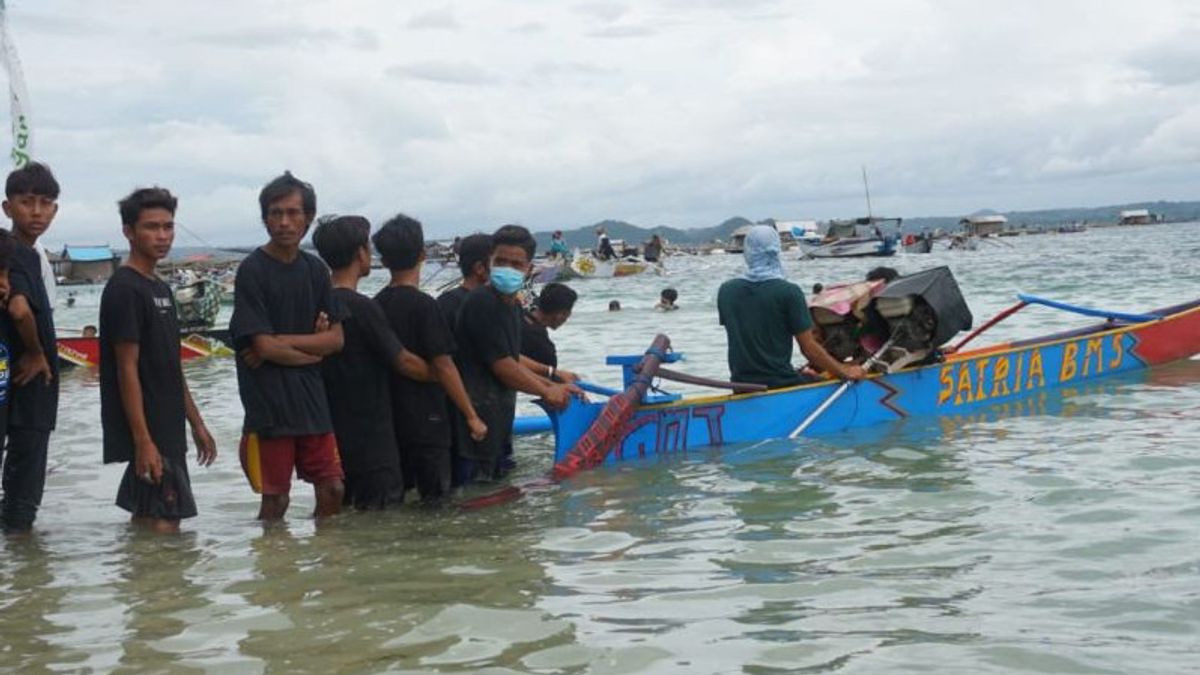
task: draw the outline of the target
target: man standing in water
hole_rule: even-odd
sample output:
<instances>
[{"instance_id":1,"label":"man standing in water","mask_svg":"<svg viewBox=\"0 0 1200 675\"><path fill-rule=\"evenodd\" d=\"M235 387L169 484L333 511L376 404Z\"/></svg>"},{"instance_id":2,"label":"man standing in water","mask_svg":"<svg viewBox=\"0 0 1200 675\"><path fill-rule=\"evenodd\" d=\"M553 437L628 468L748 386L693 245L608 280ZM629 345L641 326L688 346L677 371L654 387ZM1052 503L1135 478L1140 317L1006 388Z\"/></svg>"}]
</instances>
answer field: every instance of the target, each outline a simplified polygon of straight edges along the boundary
<instances>
[{"instance_id":1,"label":"man standing in water","mask_svg":"<svg viewBox=\"0 0 1200 675\"><path fill-rule=\"evenodd\" d=\"M469 292L488 283L489 267L493 244L491 234L472 234L462 240L458 257L458 262L462 278L460 285L441 294L436 301L451 331L457 319L458 311Z\"/></svg>"},{"instance_id":2,"label":"man standing in water","mask_svg":"<svg viewBox=\"0 0 1200 675\"><path fill-rule=\"evenodd\" d=\"M119 203L123 232L131 247L127 261L112 276L103 290L100 306L100 392L104 463L128 462L117 496L116 505L131 513L133 521L157 532L178 532L180 520L197 514L187 468L185 420L191 425L200 466L208 466L216 459L216 446L195 405L182 372L177 316L170 287L155 275L155 264L169 253L174 237L174 214L178 200L168 191L157 187L136 190Z\"/></svg>"},{"instance_id":3,"label":"man standing in water","mask_svg":"<svg viewBox=\"0 0 1200 675\"><path fill-rule=\"evenodd\" d=\"M41 163L33 162L10 173L6 182L6 199L3 203L4 214L11 219L14 237L17 241L9 269L10 290L4 319L10 340L10 356L13 372L9 394L8 425L3 452L3 501L0 507L0 525L7 534L31 530L44 493L49 437L56 424L59 391L55 326L38 255L33 247L55 218L60 187L49 168Z\"/></svg>"},{"instance_id":4,"label":"man standing in water","mask_svg":"<svg viewBox=\"0 0 1200 675\"><path fill-rule=\"evenodd\" d=\"M300 250L300 244L316 214L316 197L312 186L287 173L269 182L259 194L260 212L270 240L241 261L235 280L235 300L229 331L237 351L238 386L245 413L240 454L242 466L253 490L262 495L259 519L280 520L288 508L292 471L315 487L317 518L339 513L344 493L343 474L320 370L321 360L343 348L342 311L334 302L328 269L318 258Z\"/></svg>"},{"instance_id":5,"label":"man standing in water","mask_svg":"<svg viewBox=\"0 0 1200 675\"><path fill-rule=\"evenodd\" d=\"M724 282L718 291L718 315L728 337L728 358L732 381L762 384L775 389L807 382L791 363L793 340L816 368L843 379L860 380L867 375L861 366L841 363L828 354L814 336L812 320L802 289L786 280L780 259L781 246L778 233L773 226L761 225L752 228L745 238L744 255L748 272L742 277Z\"/></svg>"},{"instance_id":6,"label":"man standing in water","mask_svg":"<svg viewBox=\"0 0 1200 675\"><path fill-rule=\"evenodd\" d=\"M517 391L541 397L553 407L564 408L572 392L580 391L575 386L556 383L538 376L521 363L521 310L517 295L521 289L536 248L535 240L525 227L506 224L493 234L493 250L489 283L470 292L459 313L455 331L459 349L455 357L471 400L487 427L487 435L478 441L468 434L461 416L456 421L456 483L465 483L475 478L494 479L498 474L505 443L511 431L514 417Z\"/></svg>"}]
</instances>

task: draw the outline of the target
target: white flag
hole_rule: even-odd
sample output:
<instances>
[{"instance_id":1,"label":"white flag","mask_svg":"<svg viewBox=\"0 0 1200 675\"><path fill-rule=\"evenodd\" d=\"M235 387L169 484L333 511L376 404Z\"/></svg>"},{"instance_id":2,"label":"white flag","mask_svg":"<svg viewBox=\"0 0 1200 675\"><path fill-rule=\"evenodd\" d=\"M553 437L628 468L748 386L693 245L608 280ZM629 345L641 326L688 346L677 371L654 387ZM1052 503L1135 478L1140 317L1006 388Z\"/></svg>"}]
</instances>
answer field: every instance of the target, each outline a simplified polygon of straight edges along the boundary
<instances>
[{"instance_id":1,"label":"white flag","mask_svg":"<svg viewBox=\"0 0 1200 675\"><path fill-rule=\"evenodd\" d=\"M30 160L32 153L32 135L28 107L28 95L16 50L8 32L5 0L0 0L0 60L8 76L9 85L13 143L11 153L11 157L16 168L24 167Z\"/></svg>"}]
</instances>

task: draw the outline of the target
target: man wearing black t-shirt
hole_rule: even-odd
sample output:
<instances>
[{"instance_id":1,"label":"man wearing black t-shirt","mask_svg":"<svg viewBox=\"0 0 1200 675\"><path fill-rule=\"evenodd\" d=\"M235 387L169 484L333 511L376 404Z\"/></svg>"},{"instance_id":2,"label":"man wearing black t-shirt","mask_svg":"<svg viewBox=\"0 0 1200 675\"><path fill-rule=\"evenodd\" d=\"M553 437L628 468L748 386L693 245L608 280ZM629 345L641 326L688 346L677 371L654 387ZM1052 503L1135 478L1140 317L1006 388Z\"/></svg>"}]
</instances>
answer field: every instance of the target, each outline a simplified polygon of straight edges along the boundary
<instances>
[{"instance_id":1,"label":"man wearing black t-shirt","mask_svg":"<svg viewBox=\"0 0 1200 675\"><path fill-rule=\"evenodd\" d=\"M436 301L419 290L420 268L425 256L423 228L417 220L399 214L381 226L372 239L384 265L391 271L391 282L376 295L375 299L403 344L430 364L438 384L417 381L392 375L393 424L407 483L416 487L425 501L439 500L449 493L451 481L451 435L447 404L447 395L465 420L462 434L469 438L483 438L489 431L469 399L452 356L456 344Z\"/></svg>"},{"instance_id":2,"label":"man wearing black t-shirt","mask_svg":"<svg viewBox=\"0 0 1200 675\"><path fill-rule=\"evenodd\" d=\"M545 285L539 293L532 310L524 314L521 329L521 355L550 368L548 375L553 379L558 372L557 349L547 331L559 329L570 317L578 294L572 289L564 284L553 282Z\"/></svg>"},{"instance_id":3,"label":"man wearing black t-shirt","mask_svg":"<svg viewBox=\"0 0 1200 675\"><path fill-rule=\"evenodd\" d=\"M491 234L473 234L461 240L458 256L458 262L462 277L460 285L443 293L436 300L449 326L453 327L457 320L458 311L469 292L488 283L489 268L493 245Z\"/></svg>"},{"instance_id":4,"label":"man wearing black t-shirt","mask_svg":"<svg viewBox=\"0 0 1200 675\"><path fill-rule=\"evenodd\" d=\"M293 468L301 479L314 484L317 518L339 513L344 493L343 474L320 368L321 361L343 347L342 312L333 297L328 269L317 257L299 250L301 242L316 214L316 195L310 185L287 173L266 184L259 196L261 216L271 239L242 260L235 279L235 299L229 332L236 348L239 391L245 413L240 458L251 488L262 495L260 520L281 519L287 511Z\"/></svg>"},{"instance_id":5,"label":"man wearing black t-shirt","mask_svg":"<svg viewBox=\"0 0 1200 675\"><path fill-rule=\"evenodd\" d=\"M465 482L474 478L493 479L498 475L505 442L511 432L515 411L517 390L539 396L556 408L565 407L571 394L580 391L573 385L559 384L534 374L520 359L520 308L516 294L521 290L536 248L536 242L525 227L505 224L492 236L494 245L489 283L470 292L459 313L455 333L459 349L455 357L472 401L489 429L485 438L477 440L464 433L455 434L456 458L464 474L461 479Z\"/></svg>"},{"instance_id":6,"label":"man wearing black t-shirt","mask_svg":"<svg viewBox=\"0 0 1200 675\"><path fill-rule=\"evenodd\" d=\"M42 275L41 259L33 246L50 225L56 213L60 186L47 166L34 162L10 173L6 182L6 199L3 203L4 213L11 219L16 243L9 269L9 300L3 317L10 340L10 357L13 369L8 406L8 426L4 445L3 480L3 502L0 508L0 524L5 532L24 532L31 529L44 493L49 437L56 424L58 401L58 365L53 310Z\"/></svg>"},{"instance_id":7,"label":"man wearing black t-shirt","mask_svg":"<svg viewBox=\"0 0 1200 675\"><path fill-rule=\"evenodd\" d=\"M0 443L6 434L8 417L8 403L10 372L9 350L10 338L8 331L8 321L0 319ZM0 229L0 308L4 307L7 302L10 289L9 270L15 252L16 240L7 230Z\"/></svg>"},{"instance_id":8,"label":"man wearing black t-shirt","mask_svg":"<svg viewBox=\"0 0 1200 675\"><path fill-rule=\"evenodd\" d=\"M155 276L155 264L168 254L174 238L174 214L178 200L168 191L157 187L136 190L119 203L124 235L130 244L129 257L106 284L100 303L100 391L104 463L129 462L117 494L117 505L132 514L133 521L158 532L177 532L181 519L196 516L196 508L187 468L185 418L191 425L200 465L208 466L216 459L216 445L193 401L181 368L178 321L170 287Z\"/></svg>"},{"instance_id":9,"label":"man wearing black t-shirt","mask_svg":"<svg viewBox=\"0 0 1200 675\"><path fill-rule=\"evenodd\" d=\"M340 353L326 358L321 367L334 428L346 475L344 504L352 504L359 510L380 509L404 501L404 481L393 423L391 387L391 373L420 382L436 382L427 363L404 347L389 325L379 305L357 291L359 280L370 273L371 258L369 236L371 223L361 216L342 216L320 223L311 238L321 257L331 268L334 297L347 313L343 322L344 346Z\"/></svg>"}]
</instances>

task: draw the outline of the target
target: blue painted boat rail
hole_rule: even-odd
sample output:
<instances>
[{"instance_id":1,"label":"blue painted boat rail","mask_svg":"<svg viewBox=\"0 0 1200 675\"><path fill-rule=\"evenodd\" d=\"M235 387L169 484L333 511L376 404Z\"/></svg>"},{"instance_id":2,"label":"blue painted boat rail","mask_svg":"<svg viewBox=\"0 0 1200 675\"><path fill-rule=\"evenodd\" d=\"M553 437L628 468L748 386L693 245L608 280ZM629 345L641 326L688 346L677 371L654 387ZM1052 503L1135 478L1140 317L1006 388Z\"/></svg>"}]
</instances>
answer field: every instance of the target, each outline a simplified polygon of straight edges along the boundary
<instances>
[{"instance_id":1,"label":"blue painted boat rail","mask_svg":"<svg viewBox=\"0 0 1200 675\"><path fill-rule=\"evenodd\" d=\"M1138 314L1118 312L1084 307L1027 294L1017 294L1018 299L1029 304L1037 304L1082 315L1122 321L1133 323L1140 323L1159 320L1165 317L1157 313Z\"/></svg>"}]
</instances>

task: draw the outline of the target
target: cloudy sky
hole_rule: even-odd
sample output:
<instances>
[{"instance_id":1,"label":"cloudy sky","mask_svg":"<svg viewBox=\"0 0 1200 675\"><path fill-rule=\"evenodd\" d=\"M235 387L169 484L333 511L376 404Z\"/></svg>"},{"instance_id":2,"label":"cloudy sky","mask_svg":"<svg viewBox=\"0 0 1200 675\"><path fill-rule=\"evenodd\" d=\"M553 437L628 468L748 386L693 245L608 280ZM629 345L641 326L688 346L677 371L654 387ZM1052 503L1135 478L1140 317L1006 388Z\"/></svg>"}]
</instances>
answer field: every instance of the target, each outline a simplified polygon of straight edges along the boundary
<instances>
[{"instance_id":1,"label":"cloudy sky","mask_svg":"<svg viewBox=\"0 0 1200 675\"><path fill-rule=\"evenodd\" d=\"M48 238L57 243L120 242L114 201L137 185L163 184L182 197L177 220L209 243L242 244L263 240L255 194L266 180L288 168L317 187L320 212L364 214L376 222L400 210L423 220L430 236L447 236L518 221L538 231L616 218L645 225L708 226L734 215L793 219L855 216L864 212L860 166L868 167L875 212L904 217L1200 197L1200 4L1165 1L675 0L606 1L514 0L440 2L377 0L171 0L9 0L9 28L20 54L30 92L37 155L54 168L64 186L60 214ZM196 238L181 232L179 244L197 244Z\"/></svg>"}]
</instances>

